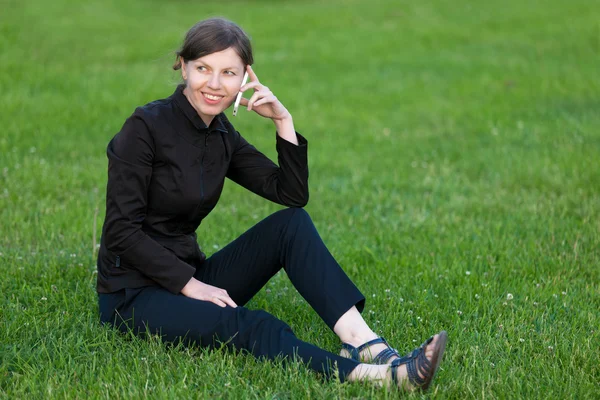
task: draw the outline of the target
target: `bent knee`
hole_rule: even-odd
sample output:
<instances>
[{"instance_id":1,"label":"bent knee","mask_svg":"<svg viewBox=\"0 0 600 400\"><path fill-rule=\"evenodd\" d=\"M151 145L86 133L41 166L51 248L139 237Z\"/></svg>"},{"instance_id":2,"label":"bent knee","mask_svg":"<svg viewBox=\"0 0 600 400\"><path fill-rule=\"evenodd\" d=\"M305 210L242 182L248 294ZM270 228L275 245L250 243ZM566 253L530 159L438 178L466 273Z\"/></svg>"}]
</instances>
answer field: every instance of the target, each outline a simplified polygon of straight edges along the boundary
<instances>
[{"instance_id":1,"label":"bent knee","mask_svg":"<svg viewBox=\"0 0 600 400\"><path fill-rule=\"evenodd\" d=\"M287 218L287 224L309 221L312 223L312 219L306 210L302 208L295 207L291 207L278 211L279 213Z\"/></svg>"}]
</instances>

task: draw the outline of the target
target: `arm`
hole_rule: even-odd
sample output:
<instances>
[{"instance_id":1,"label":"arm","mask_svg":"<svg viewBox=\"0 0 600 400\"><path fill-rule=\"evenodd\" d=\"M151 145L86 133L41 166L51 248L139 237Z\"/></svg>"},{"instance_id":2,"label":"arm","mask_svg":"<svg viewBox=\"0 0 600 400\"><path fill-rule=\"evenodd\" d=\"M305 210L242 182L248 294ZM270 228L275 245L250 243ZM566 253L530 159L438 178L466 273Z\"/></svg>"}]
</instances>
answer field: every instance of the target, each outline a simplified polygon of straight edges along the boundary
<instances>
[{"instance_id":1,"label":"arm","mask_svg":"<svg viewBox=\"0 0 600 400\"><path fill-rule=\"evenodd\" d=\"M251 191L271 201L287 206L303 207L307 204L309 195L308 188L307 142L301 135L297 135L299 145L297 146L277 135L276 140L276 146L279 166L273 162L236 132L235 147L227 175L230 179Z\"/></svg>"},{"instance_id":2,"label":"arm","mask_svg":"<svg viewBox=\"0 0 600 400\"><path fill-rule=\"evenodd\" d=\"M109 160L106 207L106 217L103 234L104 241L108 250L116 254L123 264L136 269L173 293L179 293L190 280L195 272L195 268L179 259L171 252L145 234L141 228L146 215L148 187L152 176L152 165L154 157L154 144L148 127L137 111L125 123L122 129L113 139L108 146L107 153Z\"/></svg>"},{"instance_id":3,"label":"arm","mask_svg":"<svg viewBox=\"0 0 600 400\"><path fill-rule=\"evenodd\" d=\"M241 104L247 107L248 111L252 110L261 116L272 120L277 130L276 145L279 167L250 144L238 133L234 141L234 149L227 176L237 183L259 195L282 205L302 207L308 203L308 183L307 142L305 138L296 133L291 114L268 88L260 83L251 66L247 66L247 71L252 81L240 88L241 93L251 88L255 91L250 99L241 98Z\"/></svg>"}]
</instances>

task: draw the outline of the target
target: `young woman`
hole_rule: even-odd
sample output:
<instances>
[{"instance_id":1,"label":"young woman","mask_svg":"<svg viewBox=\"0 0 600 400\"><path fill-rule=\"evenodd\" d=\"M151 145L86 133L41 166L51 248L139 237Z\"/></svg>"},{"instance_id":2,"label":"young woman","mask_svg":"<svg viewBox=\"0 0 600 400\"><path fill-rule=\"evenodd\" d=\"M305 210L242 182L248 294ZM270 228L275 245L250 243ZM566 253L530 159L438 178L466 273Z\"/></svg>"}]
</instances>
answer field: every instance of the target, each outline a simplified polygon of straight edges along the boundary
<instances>
[{"instance_id":1,"label":"young woman","mask_svg":"<svg viewBox=\"0 0 600 400\"><path fill-rule=\"evenodd\" d=\"M252 70L253 56L249 38L235 23L215 17L198 23L189 29L173 69L181 70L183 82L170 97L138 107L107 147L109 163L105 220L98 260L97 288L101 321L113 324L121 330L158 332L167 342L179 341L209 347L220 341L236 349L244 349L256 356L271 359L280 356L305 362L310 368L330 376L337 370L341 380L372 380L409 389L428 387L442 358L447 338L445 331L435 335L408 356L402 357L371 330L360 315L366 299L346 275L324 245L309 216L302 208L308 200L307 140L295 131L292 115ZM224 248L207 259L197 244L196 229L217 203L226 177L266 199L290 207L267 217ZM300 293L343 342L339 356L297 339L288 325L264 311L242 307L282 268ZM234 128L223 113L233 102L239 91L252 94L241 105L274 122L279 165L272 162L244 139ZM249 73L250 81L241 87L244 72Z\"/></svg>"}]
</instances>

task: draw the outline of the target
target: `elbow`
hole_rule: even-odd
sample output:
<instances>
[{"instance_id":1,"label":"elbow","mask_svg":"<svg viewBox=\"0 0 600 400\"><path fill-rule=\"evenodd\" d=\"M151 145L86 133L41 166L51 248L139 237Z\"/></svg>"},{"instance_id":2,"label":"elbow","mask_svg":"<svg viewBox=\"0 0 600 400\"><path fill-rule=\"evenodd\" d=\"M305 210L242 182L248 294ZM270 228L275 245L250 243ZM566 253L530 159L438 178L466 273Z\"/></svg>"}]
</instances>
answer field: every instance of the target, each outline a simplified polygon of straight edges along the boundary
<instances>
[{"instance_id":1,"label":"elbow","mask_svg":"<svg viewBox=\"0 0 600 400\"><path fill-rule=\"evenodd\" d=\"M299 194L290 206L301 208L305 207L308 203L309 199L309 194L308 189L303 192L304 193Z\"/></svg>"},{"instance_id":2,"label":"elbow","mask_svg":"<svg viewBox=\"0 0 600 400\"><path fill-rule=\"evenodd\" d=\"M110 252L115 254L119 254L122 252L123 248L120 242L116 236L110 233L104 233L102 236L102 241L104 245L105 248Z\"/></svg>"},{"instance_id":3,"label":"elbow","mask_svg":"<svg viewBox=\"0 0 600 400\"><path fill-rule=\"evenodd\" d=\"M308 203L309 197L308 192L301 193L297 193L291 194L281 195L274 201L277 203L287 207L301 208L305 207Z\"/></svg>"},{"instance_id":4,"label":"elbow","mask_svg":"<svg viewBox=\"0 0 600 400\"><path fill-rule=\"evenodd\" d=\"M300 203L299 207L304 207L308 204L309 198L309 194L307 190L303 197L301 202Z\"/></svg>"},{"instance_id":5,"label":"elbow","mask_svg":"<svg viewBox=\"0 0 600 400\"><path fill-rule=\"evenodd\" d=\"M108 251L116 254L120 254L126 251L131 245L140 240L140 232L137 228L118 220L107 220L103 228L102 239L104 245Z\"/></svg>"}]
</instances>

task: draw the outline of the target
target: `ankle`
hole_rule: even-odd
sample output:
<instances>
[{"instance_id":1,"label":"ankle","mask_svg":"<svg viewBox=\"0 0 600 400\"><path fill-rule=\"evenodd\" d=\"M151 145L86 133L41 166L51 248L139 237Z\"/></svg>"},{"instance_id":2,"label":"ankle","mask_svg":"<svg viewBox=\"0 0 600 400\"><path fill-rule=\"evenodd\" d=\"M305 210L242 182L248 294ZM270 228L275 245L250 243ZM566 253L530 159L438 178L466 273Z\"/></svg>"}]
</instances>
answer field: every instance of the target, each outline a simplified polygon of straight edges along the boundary
<instances>
[{"instance_id":1,"label":"ankle","mask_svg":"<svg viewBox=\"0 0 600 400\"><path fill-rule=\"evenodd\" d=\"M343 343L347 343L355 347L357 347L365 343L378 337L375 333L369 330L370 331L358 332L354 331L350 331L339 336Z\"/></svg>"}]
</instances>

